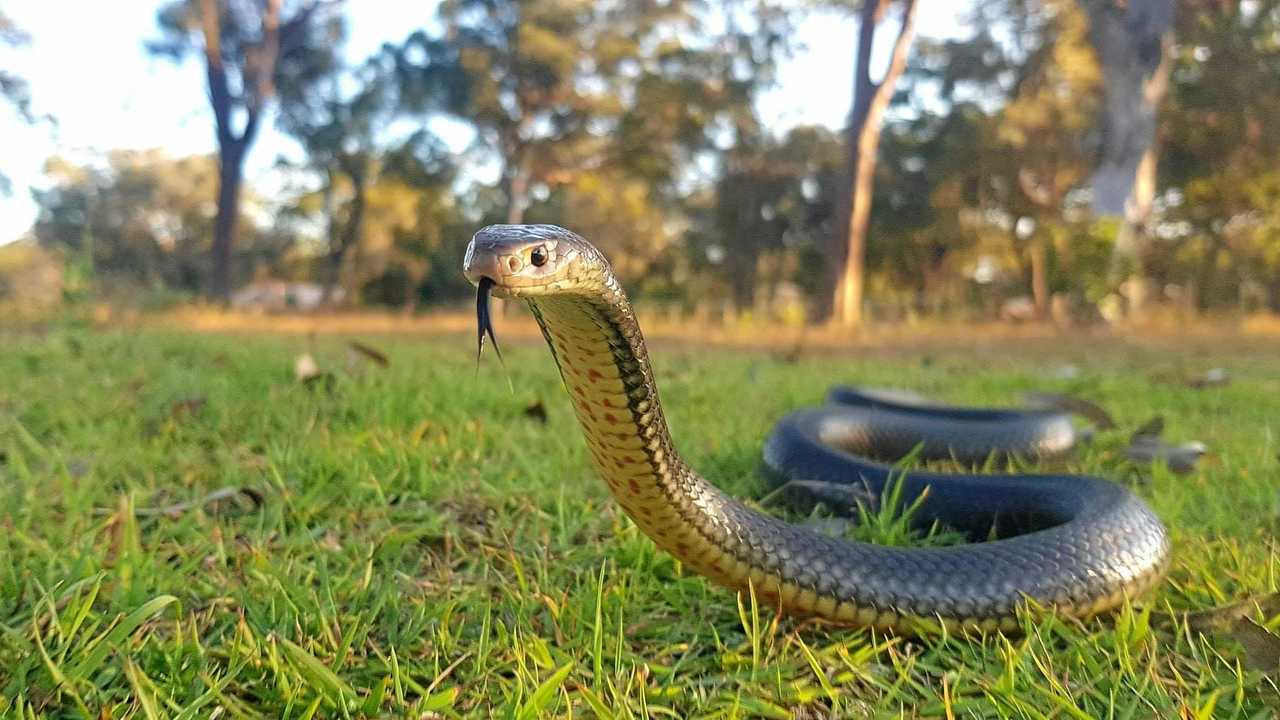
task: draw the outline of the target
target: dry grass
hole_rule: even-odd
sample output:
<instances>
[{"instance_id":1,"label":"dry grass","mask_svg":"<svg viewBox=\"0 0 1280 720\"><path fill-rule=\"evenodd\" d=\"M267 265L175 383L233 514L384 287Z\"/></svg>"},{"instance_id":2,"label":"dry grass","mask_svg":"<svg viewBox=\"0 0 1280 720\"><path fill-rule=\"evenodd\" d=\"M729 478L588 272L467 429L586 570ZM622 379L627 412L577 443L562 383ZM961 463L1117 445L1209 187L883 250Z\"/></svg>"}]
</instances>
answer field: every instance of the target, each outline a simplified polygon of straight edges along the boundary
<instances>
[{"instance_id":1,"label":"dry grass","mask_svg":"<svg viewBox=\"0 0 1280 720\"><path fill-rule=\"evenodd\" d=\"M1177 345L1181 347L1216 346L1224 342L1280 341L1280 317L1267 315L1194 318L1164 313L1151 316L1142 323L1063 327L1047 323L1015 323L999 322L959 323L934 320L873 324L856 331L824 326L808 327L768 322L741 322L733 324L687 319L678 321L640 310L640 320L648 340L798 352L818 349L963 347L1015 343L1058 347L1063 342L1111 342ZM144 315L99 309L99 325L141 326L205 333L232 333L310 335L354 335L448 336L475 332L475 316L467 310L444 310L418 314L370 311L299 313L274 313L229 311L203 306L187 306L163 314ZM516 306L497 321L500 340L541 342L541 336L528 311Z\"/></svg>"}]
</instances>

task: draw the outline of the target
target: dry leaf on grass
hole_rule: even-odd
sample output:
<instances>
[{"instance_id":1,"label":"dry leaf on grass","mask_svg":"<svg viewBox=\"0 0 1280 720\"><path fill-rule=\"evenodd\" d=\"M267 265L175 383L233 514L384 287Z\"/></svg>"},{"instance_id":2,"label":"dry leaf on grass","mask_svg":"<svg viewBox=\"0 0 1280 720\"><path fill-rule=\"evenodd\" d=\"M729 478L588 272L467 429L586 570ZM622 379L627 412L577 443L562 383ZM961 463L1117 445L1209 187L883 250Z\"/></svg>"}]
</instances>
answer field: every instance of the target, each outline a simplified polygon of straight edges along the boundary
<instances>
[{"instance_id":1,"label":"dry leaf on grass","mask_svg":"<svg viewBox=\"0 0 1280 720\"><path fill-rule=\"evenodd\" d=\"M1244 663L1246 667L1280 677L1280 637L1253 619L1255 613L1265 618L1271 618L1280 614L1280 593L1269 593L1215 608L1184 614L1186 625L1192 630L1214 637L1228 637L1241 644L1244 650ZM1153 622L1169 627L1177 627L1173 616L1161 613L1152 613Z\"/></svg>"},{"instance_id":2,"label":"dry leaf on grass","mask_svg":"<svg viewBox=\"0 0 1280 720\"><path fill-rule=\"evenodd\" d=\"M1164 428L1163 417L1155 416L1132 434L1129 445L1125 449L1125 456L1132 462L1142 464L1151 464L1162 462L1175 474L1187 474L1194 471L1199 460L1208 453L1208 448L1203 442L1196 441L1180 444L1167 443L1160 437Z\"/></svg>"},{"instance_id":3,"label":"dry leaf on grass","mask_svg":"<svg viewBox=\"0 0 1280 720\"><path fill-rule=\"evenodd\" d=\"M523 415L528 418L539 422L545 425L548 421L548 415L545 407L541 400L537 400L524 408Z\"/></svg>"},{"instance_id":4,"label":"dry leaf on grass","mask_svg":"<svg viewBox=\"0 0 1280 720\"><path fill-rule=\"evenodd\" d=\"M294 369L295 378L300 382L304 383L319 375L321 371L314 357L309 353L305 353L295 358Z\"/></svg>"},{"instance_id":5,"label":"dry leaf on grass","mask_svg":"<svg viewBox=\"0 0 1280 720\"><path fill-rule=\"evenodd\" d=\"M1186 379L1187 386L1198 389L1221 386L1225 385L1229 382L1230 376L1226 369L1218 367L1207 370L1203 374Z\"/></svg>"},{"instance_id":6,"label":"dry leaf on grass","mask_svg":"<svg viewBox=\"0 0 1280 720\"><path fill-rule=\"evenodd\" d=\"M365 359L374 363L380 367L385 368L389 367L390 362L388 357L382 352L372 347L356 341L350 341L348 344L348 350L354 355Z\"/></svg>"},{"instance_id":7,"label":"dry leaf on grass","mask_svg":"<svg viewBox=\"0 0 1280 720\"><path fill-rule=\"evenodd\" d=\"M305 386L309 388L322 387L326 390L332 390L336 380L335 376L330 372L321 370L313 356L309 353L304 353L296 358L294 365L295 378Z\"/></svg>"},{"instance_id":8,"label":"dry leaf on grass","mask_svg":"<svg viewBox=\"0 0 1280 720\"><path fill-rule=\"evenodd\" d=\"M193 415L197 414L203 410L207 405L207 399L202 396L196 396L175 401L170 408L170 417L176 420Z\"/></svg>"}]
</instances>

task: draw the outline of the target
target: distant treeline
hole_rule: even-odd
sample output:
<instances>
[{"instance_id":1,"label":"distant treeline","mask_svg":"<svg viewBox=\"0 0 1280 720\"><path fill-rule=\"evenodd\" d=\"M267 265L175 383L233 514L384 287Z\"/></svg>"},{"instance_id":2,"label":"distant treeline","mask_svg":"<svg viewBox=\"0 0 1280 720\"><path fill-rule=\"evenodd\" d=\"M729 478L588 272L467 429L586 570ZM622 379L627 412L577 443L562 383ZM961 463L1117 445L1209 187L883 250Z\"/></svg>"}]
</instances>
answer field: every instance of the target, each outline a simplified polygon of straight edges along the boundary
<instances>
[{"instance_id":1,"label":"distant treeline","mask_svg":"<svg viewBox=\"0 0 1280 720\"><path fill-rule=\"evenodd\" d=\"M284 3L277 18L257 17L259 4L175 2L161 9L154 52L209 58L213 40L226 78L208 80L220 145L216 157L172 157L160 152L113 152L86 167L51 158L33 238L67 257L88 257L98 285L224 295L255 280L309 281L334 302L412 306L457 300L470 292L459 272L461 250L475 229L490 222L550 222L570 227L603 247L635 294L676 310L812 319L828 304L850 179L847 135L807 125L779 133L761 122L755 101L772 82L800 11L788 2L563 3L553 0L445 0L433 27L409 33L354 68L339 59L345 19L334 3ZM1181 3L1172 25L1150 49L1153 70L1141 90L1156 100L1154 139L1131 197L1149 201L1120 218L1098 216L1093 177L1120 129L1108 109L1118 91L1098 34L1110 0L999 0L975 4L972 35L956 42L916 38L887 110L878 144L865 249L866 305L874 316L920 313L1109 316L1155 301L1200 309L1243 306L1280 310L1280 4L1267 2ZM265 104L275 104L280 127L306 150L302 162L281 163L287 191L270 196L237 180ZM473 139L465 149L447 145L430 131L442 119L467 126ZM883 0L881 12L911 4ZM222 8L212 27L202 12Z\"/></svg>"}]
</instances>

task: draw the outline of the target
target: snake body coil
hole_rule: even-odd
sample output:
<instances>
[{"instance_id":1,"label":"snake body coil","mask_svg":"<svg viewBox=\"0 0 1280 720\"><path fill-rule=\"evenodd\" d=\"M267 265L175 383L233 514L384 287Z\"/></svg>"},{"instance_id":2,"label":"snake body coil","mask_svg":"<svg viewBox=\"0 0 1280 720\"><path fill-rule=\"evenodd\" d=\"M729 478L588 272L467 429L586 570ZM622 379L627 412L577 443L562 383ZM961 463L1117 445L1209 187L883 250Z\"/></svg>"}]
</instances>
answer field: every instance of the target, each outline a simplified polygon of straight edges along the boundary
<instances>
[{"instance_id":1,"label":"snake body coil","mask_svg":"<svg viewBox=\"0 0 1280 720\"><path fill-rule=\"evenodd\" d=\"M994 514L1015 526L1051 527L993 541L939 548L895 548L835 539L748 508L699 476L676 452L665 421L641 331L626 296L602 254L579 236L553 225L500 225L483 228L469 244L463 270L481 289L481 306L487 292L527 300L561 372L595 465L622 507L654 542L700 574L734 589L752 588L761 599L788 610L852 624L911 632L923 619L958 629L1016 629L1016 607L1027 598L1081 617L1106 610L1149 587L1160 577L1169 549L1164 527L1139 498L1120 486L1098 479L1074 476L970 476L909 472L903 492L909 498L929 488L922 513L979 536ZM860 483L875 493L889 477L889 467L861 459L848 451L875 449L885 434L902 437L883 422L914 411L906 405L873 399L860 408L836 405L792 414L780 422L765 447L765 463L783 477L826 482Z\"/></svg>"}]
</instances>

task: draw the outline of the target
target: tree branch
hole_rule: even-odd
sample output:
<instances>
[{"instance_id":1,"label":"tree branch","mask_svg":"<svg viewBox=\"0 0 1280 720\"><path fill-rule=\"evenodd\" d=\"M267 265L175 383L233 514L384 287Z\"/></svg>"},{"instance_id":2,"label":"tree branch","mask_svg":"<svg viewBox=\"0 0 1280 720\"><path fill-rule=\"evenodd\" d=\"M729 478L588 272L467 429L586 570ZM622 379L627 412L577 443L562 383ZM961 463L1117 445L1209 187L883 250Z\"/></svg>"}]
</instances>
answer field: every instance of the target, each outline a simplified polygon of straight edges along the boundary
<instances>
[{"instance_id":1,"label":"tree branch","mask_svg":"<svg viewBox=\"0 0 1280 720\"><path fill-rule=\"evenodd\" d=\"M887 108L897 81L905 68L914 31L914 22L917 5L916 0L904 0L901 26L895 40L889 65L881 81L874 86L865 111L864 125L875 127L873 131L860 133L860 139L870 144L870 148L864 148L873 158L878 144L882 117Z\"/></svg>"},{"instance_id":2,"label":"tree branch","mask_svg":"<svg viewBox=\"0 0 1280 720\"><path fill-rule=\"evenodd\" d=\"M274 77L280 49L280 16L281 0L266 0L262 20L262 39L257 51L247 58L249 67L253 67L253 91L246 87L247 103L251 116L257 114L275 92ZM301 11L300 16L307 11Z\"/></svg>"},{"instance_id":3,"label":"tree branch","mask_svg":"<svg viewBox=\"0 0 1280 720\"><path fill-rule=\"evenodd\" d=\"M878 93L882 87L892 88L905 69L914 32L914 23L917 6L916 0L906 0L904 4L902 22L901 26L893 47L890 64L885 74L877 88Z\"/></svg>"},{"instance_id":4,"label":"tree branch","mask_svg":"<svg viewBox=\"0 0 1280 720\"><path fill-rule=\"evenodd\" d=\"M229 147L237 141L230 126L231 105L232 101L221 53L221 31L217 0L201 0L201 28L204 40L207 77L212 108L214 112L217 137L220 147Z\"/></svg>"},{"instance_id":5,"label":"tree branch","mask_svg":"<svg viewBox=\"0 0 1280 720\"><path fill-rule=\"evenodd\" d=\"M887 0L865 0L859 16L859 33L855 66L853 107L850 127L859 127L870 105L870 99L876 88L870 77L870 61L876 29Z\"/></svg>"}]
</instances>

